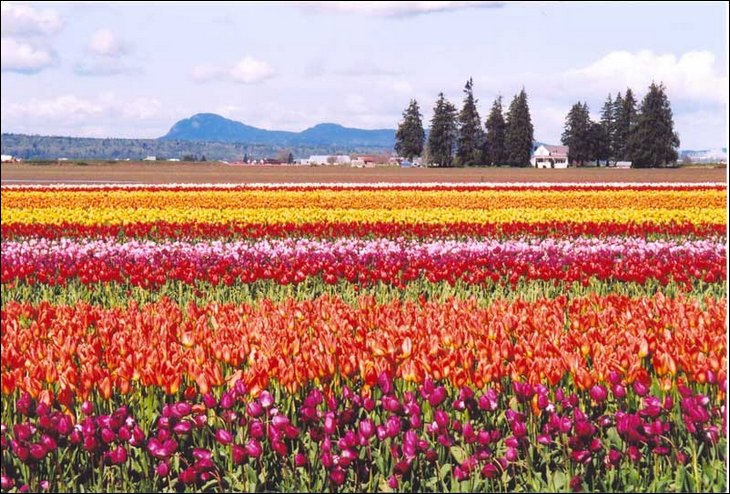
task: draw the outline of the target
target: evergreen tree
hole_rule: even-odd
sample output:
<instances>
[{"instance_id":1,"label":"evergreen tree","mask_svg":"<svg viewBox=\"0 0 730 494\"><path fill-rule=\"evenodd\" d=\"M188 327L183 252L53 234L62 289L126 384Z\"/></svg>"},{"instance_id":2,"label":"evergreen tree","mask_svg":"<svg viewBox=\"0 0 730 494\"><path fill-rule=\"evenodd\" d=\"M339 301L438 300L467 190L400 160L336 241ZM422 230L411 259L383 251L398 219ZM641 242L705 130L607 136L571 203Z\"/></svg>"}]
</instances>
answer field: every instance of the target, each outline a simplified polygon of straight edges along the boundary
<instances>
[{"instance_id":1,"label":"evergreen tree","mask_svg":"<svg viewBox=\"0 0 730 494\"><path fill-rule=\"evenodd\" d=\"M454 105L446 100L443 93L439 93L439 95L431 122L431 126L428 141L429 154L432 161L443 167L449 167L453 166L453 154L457 136L456 109Z\"/></svg>"},{"instance_id":2,"label":"evergreen tree","mask_svg":"<svg viewBox=\"0 0 730 494\"><path fill-rule=\"evenodd\" d=\"M615 120L615 130L614 137L616 158L619 160L624 160L628 159L629 149L629 138L632 128L636 123L636 102L632 90L628 87L625 97L620 98L620 92L616 101L621 105L616 107Z\"/></svg>"},{"instance_id":3,"label":"evergreen tree","mask_svg":"<svg viewBox=\"0 0 730 494\"><path fill-rule=\"evenodd\" d=\"M614 146L616 126L615 125L615 105L609 92L607 99L602 108L600 126L601 124L602 139L604 140L605 147L604 152L598 153L598 159L607 160L615 157L616 155Z\"/></svg>"},{"instance_id":4,"label":"evergreen tree","mask_svg":"<svg viewBox=\"0 0 730 494\"><path fill-rule=\"evenodd\" d=\"M610 137L607 128L603 123L597 122L591 122L589 133L590 153L590 159L598 161L607 161L611 158L610 143Z\"/></svg>"},{"instance_id":5,"label":"evergreen tree","mask_svg":"<svg viewBox=\"0 0 730 494\"><path fill-rule=\"evenodd\" d=\"M572 106L566 117L564 129L561 138L563 145L569 146L569 151L568 158L570 163L579 163L581 166L593 158L592 131L592 125L587 104L578 102Z\"/></svg>"},{"instance_id":6,"label":"evergreen tree","mask_svg":"<svg viewBox=\"0 0 730 494\"><path fill-rule=\"evenodd\" d=\"M507 115L505 137L505 151L507 163L514 166L530 166L530 160L534 139L532 126L526 92L523 88L514 98L510 105Z\"/></svg>"},{"instance_id":7,"label":"evergreen tree","mask_svg":"<svg viewBox=\"0 0 730 494\"><path fill-rule=\"evenodd\" d=\"M506 125L503 115L502 102L502 98L500 95L494 102L491 110L486 122L485 164L492 166L496 166L505 163L506 159L505 154L505 137Z\"/></svg>"},{"instance_id":8,"label":"evergreen tree","mask_svg":"<svg viewBox=\"0 0 730 494\"><path fill-rule=\"evenodd\" d=\"M467 81L464 90L465 96L463 106L458 118L459 128L459 132L457 146L457 162L459 166L473 166L481 164L483 151L484 133L481 127L481 120L476 105L477 101L473 95L473 82L471 78Z\"/></svg>"},{"instance_id":9,"label":"evergreen tree","mask_svg":"<svg viewBox=\"0 0 730 494\"><path fill-rule=\"evenodd\" d=\"M662 167L677 161L678 155L677 149L680 144L678 135L674 130L673 116L670 103L665 92L664 84L657 85L653 81L641 104L636 124L631 131L629 139L629 155L634 167L644 168L651 167Z\"/></svg>"},{"instance_id":10,"label":"evergreen tree","mask_svg":"<svg viewBox=\"0 0 730 494\"><path fill-rule=\"evenodd\" d=\"M289 152L287 158L287 162L288 164L292 164L294 161L293 153L291 152Z\"/></svg>"},{"instance_id":11,"label":"evergreen tree","mask_svg":"<svg viewBox=\"0 0 730 494\"><path fill-rule=\"evenodd\" d=\"M400 155L410 160L415 156L419 156L422 154L425 140L425 134L422 122L422 118L419 107L415 99L412 99L408 107L403 113L403 119L398 128L396 135L395 151Z\"/></svg>"}]
</instances>

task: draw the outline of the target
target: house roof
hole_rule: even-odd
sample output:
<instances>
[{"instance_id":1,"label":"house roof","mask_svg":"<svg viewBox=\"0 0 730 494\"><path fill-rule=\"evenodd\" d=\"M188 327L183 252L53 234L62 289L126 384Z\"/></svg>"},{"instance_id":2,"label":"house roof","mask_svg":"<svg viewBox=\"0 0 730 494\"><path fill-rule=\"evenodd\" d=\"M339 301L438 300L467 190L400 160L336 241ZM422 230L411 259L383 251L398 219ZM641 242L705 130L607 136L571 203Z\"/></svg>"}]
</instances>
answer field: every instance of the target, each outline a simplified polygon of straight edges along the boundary
<instances>
[{"instance_id":1,"label":"house roof","mask_svg":"<svg viewBox=\"0 0 730 494\"><path fill-rule=\"evenodd\" d=\"M569 152L569 147L567 146L549 145L544 145L544 146L549 152L551 156L558 155L566 156Z\"/></svg>"}]
</instances>

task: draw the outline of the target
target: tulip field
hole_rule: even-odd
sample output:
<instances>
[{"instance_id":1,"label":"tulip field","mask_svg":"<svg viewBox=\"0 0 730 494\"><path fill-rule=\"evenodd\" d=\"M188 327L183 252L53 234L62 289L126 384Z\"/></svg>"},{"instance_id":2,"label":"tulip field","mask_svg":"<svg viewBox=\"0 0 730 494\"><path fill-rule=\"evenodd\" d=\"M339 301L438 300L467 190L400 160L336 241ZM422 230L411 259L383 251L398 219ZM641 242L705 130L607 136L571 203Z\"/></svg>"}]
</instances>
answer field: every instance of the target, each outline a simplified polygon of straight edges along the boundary
<instances>
[{"instance_id":1,"label":"tulip field","mask_svg":"<svg viewBox=\"0 0 730 494\"><path fill-rule=\"evenodd\" d=\"M1 264L2 492L215 492L228 491L431 492L517 491L602 492L727 491L727 186L719 183L595 183L331 184L65 185L2 186Z\"/></svg>"}]
</instances>

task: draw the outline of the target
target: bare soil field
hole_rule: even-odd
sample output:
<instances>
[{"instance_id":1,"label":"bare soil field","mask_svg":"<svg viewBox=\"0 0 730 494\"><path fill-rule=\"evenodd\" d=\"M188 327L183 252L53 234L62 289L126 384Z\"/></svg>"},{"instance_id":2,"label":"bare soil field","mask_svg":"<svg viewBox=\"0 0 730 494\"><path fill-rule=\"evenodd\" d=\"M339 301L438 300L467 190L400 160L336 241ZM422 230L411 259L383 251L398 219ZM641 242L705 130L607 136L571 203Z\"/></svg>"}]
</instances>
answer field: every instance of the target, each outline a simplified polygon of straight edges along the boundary
<instances>
[{"instance_id":1,"label":"bare soil field","mask_svg":"<svg viewBox=\"0 0 730 494\"><path fill-rule=\"evenodd\" d=\"M0 176L3 184L46 183L235 183L330 182L366 183L381 182L619 182L727 182L727 170L723 168L632 169L581 168L561 169L479 168L434 169L385 167L377 168L355 168L331 166L233 166L217 163L152 163L127 162L123 163L94 163L84 164L66 163L50 164L4 163L0 168Z\"/></svg>"}]
</instances>

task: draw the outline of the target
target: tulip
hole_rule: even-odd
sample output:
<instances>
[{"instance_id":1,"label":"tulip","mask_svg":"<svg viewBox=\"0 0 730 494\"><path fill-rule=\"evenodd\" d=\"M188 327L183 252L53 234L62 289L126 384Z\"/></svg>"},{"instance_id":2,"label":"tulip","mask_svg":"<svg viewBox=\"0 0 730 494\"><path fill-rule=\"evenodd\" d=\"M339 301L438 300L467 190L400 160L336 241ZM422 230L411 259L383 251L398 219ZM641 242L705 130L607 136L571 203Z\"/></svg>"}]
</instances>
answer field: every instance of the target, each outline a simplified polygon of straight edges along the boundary
<instances>
[{"instance_id":1,"label":"tulip","mask_svg":"<svg viewBox=\"0 0 730 494\"><path fill-rule=\"evenodd\" d=\"M101 431L100 435L102 440L105 444L109 444L110 443L116 439L116 435L111 429L107 428L103 428Z\"/></svg>"},{"instance_id":2,"label":"tulip","mask_svg":"<svg viewBox=\"0 0 730 494\"><path fill-rule=\"evenodd\" d=\"M119 465L127 461L127 450L122 445L116 446L116 448L109 452L109 459L112 465Z\"/></svg>"},{"instance_id":3,"label":"tulip","mask_svg":"<svg viewBox=\"0 0 730 494\"><path fill-rule=\"evenodd\" d=\"M505 459L509 462L511 463L517 461L518 457L518 452L516 448L514 447L508 447L505 454Z\"/></svg>"},{"instance_id":4,"label":"tulip","mask_svg":"<svg viewBox=\"0 0 730 494\"><path fill-rule=\"evenodd\" d=\"M619 467L623 456L621 452L614 448L611 448L608 454L607 459L607 463L615 468Z\"/></svg>"},{"instance_id":5,"label":"tulip","mask_svg":"<svg viewBox=\"0 0 730 494\"><path fill-rule=\"evenodd\" d=\"M399 484L397 479L395 475L391 475L388 479L387 484L390 489L395 490L397 489Z\"/></svg>"},{"instance_id":6,"label":"tulip","mask_svg":"<svg viewBox=\"0 0 730 494\"><path fill-rule=\"evenodd\" d=\"M274 399L273 396L268 392L269 391L263 390L259 396L259 400L262 406L267 409L271 407L274 403Z\"/></svg>"},{"instance_id":7,"label":"tulip","mask_svg":"<svg viewBox=\"0 0 730 494\"><path fill-rule=\"evenodd\" d=\"M202 398L203 402L206 407L206 408L211 409L215 408L218 404L218 403L214 396L210 393L206 393Z\"/></svg>"},{"instance_id":8,"label":"tulip","mask_svg":"<svg viewBox=\"0 0 730 494\"><path fill-rule=\"evenodd\" d=\"M224 429L220 429L216 432L215 437L216 441L223 445L227 445L233 442L234 437L232 433Z\"/></svg>"},{"instance_id":9,"label":"tulip","mask_svg":"<svg viewBox=\"0 0 730 494\"><path fill-rule=\"evenodd\" d=\"M255 458L259 458L262 453L262 449L261 445L258 440L254 439L250 439L246 444L245 448L246 452L250 457Z\"/></svg>"},{"instance_id":10,"label":"tulip","mask_svg":"<svg viewBox=\"0 0 730 494\"><path fill-rule=\"evenodd\" d=\"M496 465L492 463L488 463L482 468L481 473L485 478L489 479L493 479L497 477L500 473L500 469Z\"/></svg>"},{"instance_id":11,"label":"tulip","mask_svg":"<svg viewBox=\"0 0 730 494\"><path fill-rule=\"evenodd\" d=\"M170 469L169 465L167 462L163 461L157 465L156 470L156 474L161 478L166 478L169 473Z\"/></svg>"},{"instance_id":12,"label":"tulip","mask_svg":"<svg viewBox=\"0 0 730 494\"><path fill-rule=\"evenodd\" d=\"M390 395L393 391L393 385L392 381L387 372L383 371L378 375L377 383L384 395Z\"/></svg>"},{"instance_id":13,"label":"tulip","mask_svg":"<svg viewBox=\"0 0 730 494\"><path fill-rule=\"evenodd\" d=\"M9 491L14 485L14 480L10 477L4 474L0 476L0 487L5 491Z\"/></svg>"},{"instance_id":14,"label":"tulip","mask_svg":"<svg viewBox=\"0 0 730 494\"><path fill-rule=\"evenodd\" d=\"M235 399L232 393L228 392L226 392L221 396L220 403L221 408L225 410L232 408L235 402Z\"/></svg>"},{"instance_id":15,"label":"tulip","mask_svg":"<svg viewBox=\"0 0 730 494\"><path fill-rule=\"evenodd\" d=\"M297 453L295 456L294 460L296 468L297 467L303 467L307 465L308 461L306 456L302 453Z\"/></svg>"},{"instance_id":16,"label":"tulip","mask_svg":"<svg viewBox=\"0 0 730 494\"><path fill-rule=\"evenodd\" d=\"M28 392L23 392L23 393L16 403L16 408L19 414L31 417L35 414L35 403Z\"/></svg>"},{"instance_id":17,"label":"tulip","mask_svg":"<svg viewBox=\"0 0 730 494\"><path fill-rule=\"evenodd\" d=\"M91 415L93 412L93 404L89 401L87 400L82 403L81 408L83 414L87 416Z\"/></svg>"},{"instance_id":18,"label":"tulip","mask_svg":"<svg viewBox=\"0 0 730 494\"><path fill-rule=\"evenodd\" d=\"M335 416L333 412L327 412L325 416L324 425L324 431L327 435L331 435L335 433L336 427L336 421Z\"/></svg>"},{"instance_id":19,"label":"tulip","mask_svg":"<svg viewBox=\"0 0 730 494\"><path fill-rule=\"evenodd\" d=\"M338 487L345 483L346 478L346 474L344 470L338 467L330 471L330 479L333 484Z\"/></svg>"},{"instance_id":20,"label":"tulip","mask_svg":"<svg viewBox=\"0 0 730 494\"><path fill-rule=\"evenodd\" d=\"M184 484L191 484L197 481L197 473L193 467L189 467L180 472L179 476L179 480Z\"/></svg>"},{"instance_id":21,"label":"tulip","mask_svg":"<svg viewBox=\"0 0 730 494\"><path fill-rule=\"evenodd\" d=\"M446 388L442 386L438 386L440 387L435 388L428 398L429 403L433 408L437 407L442 404L445 400L447 396Z\"/></svg>"},{"instance_id":22,"label":"tulip","mask_svg":"<svg viewBox=\"0 0 730 494\"><path fill-rule=\"evenodd\" d=\"M366 440L368 440L374 435L375 429L373 422L369 419L362 419L358 425L358 431L360 436Z\"/></svg>"},{"instance_id":23,"label":"tulip","mask_svg":"<svg viewBox=\"0 0 730 494\"><path fill-rule=\"evenodd\" d=\"M239 445L233 445L232 450L232 459L234 464L239 465L243 464L247 459L247 454L246 450L243 446Z\"/></svg>"},{"instance_id":24,"label":"tulip","mask_svg":"<svg viewBox=\"0 0 730 494\"><path fill-rule=\"evenodd\" d=\"M571 490L574 492L581 492L583 488L583 480L581 476L577 475L571 479L570 484Z\"/></svg>"},{"instance_id":25,"label":"tulip","mask_svg":"<svg viewBox=\"0 0 730 494\"><path fill-rule=\"evenodd\" d=\"M384 396L381 401L383 409L392 413L399 413L401 409L401 405L399 401L395 398L390 396Z\"/></svg>"},{"instance_id":26,"label":"tulip","mask_svg":"<svg viewBox=\"0 0 730 494\"><path fill-rule=\"evenodd\" d=\"M601 404L607 399L608 393L605 387L601 385L597 384L590 389L590 395L593 401L599 404Z\"/></svg>"},{"instance_id":27,"label":"tulip","mask_svg":"<svg viewBox=\"0 0 730 494\"><path fill-rule=\"evenodd\" d=\"M246 411L250 416L255 418L264 415L264 407L257 401L253 401L246 406Z\"/></svg>"}]
</instances>

